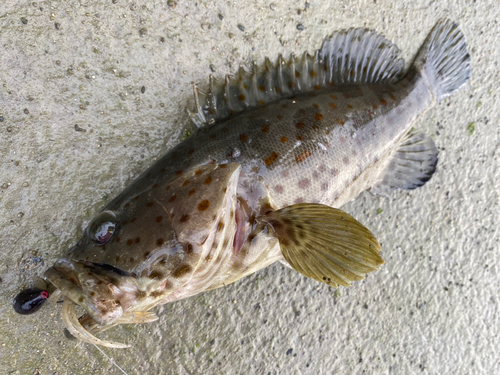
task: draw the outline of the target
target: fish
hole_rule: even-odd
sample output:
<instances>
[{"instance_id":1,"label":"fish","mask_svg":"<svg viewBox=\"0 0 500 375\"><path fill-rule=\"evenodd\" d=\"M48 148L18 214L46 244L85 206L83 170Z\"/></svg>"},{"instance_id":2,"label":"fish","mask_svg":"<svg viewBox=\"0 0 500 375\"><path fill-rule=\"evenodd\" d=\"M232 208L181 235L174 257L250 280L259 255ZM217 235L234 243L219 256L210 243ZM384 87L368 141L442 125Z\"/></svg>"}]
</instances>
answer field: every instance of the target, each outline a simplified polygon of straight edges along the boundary
<instances>
[{"instance_id":1,"label":"fish","mask_svg":"<svg viewBox=\"0 0 500 375\"><path fill-rule=\"evenodd\" d=\"M292 55L288 60L279 55L275 65L267 58L261 67L254 63L250 72L244 68L220 81L211 76L206 93L193 86L195 104L188 112L198 130L168 152L111 201L89 223L81 239L43 275L56 289L48 299L54 302L63 297L62 318L68 332L82 341L109 347L122 348L129 345L99 339L96 334L119 324L150 323L158 319L153 308L233 283L278 261L307 277L336 288L361 280L384 263L381 246L370 230L340 208L366 190L384 196L396 189L414 189L425 184L437 169L438 151L431 137L414 129L414 124L421 115L464 85L470 77L470 60L464 36L455 22L441 18L430 32L407 72L399 48L373 30L355 28L334 32L314 54ZM76 314L77 305L86 311L79 319Z\"/></svg>"}]
</instances>

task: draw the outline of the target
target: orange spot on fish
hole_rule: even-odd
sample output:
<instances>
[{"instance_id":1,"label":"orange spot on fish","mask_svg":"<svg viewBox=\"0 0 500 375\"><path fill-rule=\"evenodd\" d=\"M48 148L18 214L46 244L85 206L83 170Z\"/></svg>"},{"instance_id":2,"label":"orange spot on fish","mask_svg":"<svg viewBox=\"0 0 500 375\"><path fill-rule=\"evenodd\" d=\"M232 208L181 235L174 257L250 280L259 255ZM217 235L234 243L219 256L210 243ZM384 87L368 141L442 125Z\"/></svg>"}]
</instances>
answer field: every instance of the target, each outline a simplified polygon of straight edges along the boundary
<instances>
[{"instance_id":1,"label":"orange spot on fish","mask_svg":"<svg viewBox=\"0 0 500 375\"><path fill-rule=\"evenodd\" d=\"M158 238L156 242L157 246L162 246L165 242L166 241L162 238Z\"/></svg>"},{"instance_id":2,"label":"orange spot on fish","mask_svg":"<svg viewBox=\"0 0 500 375\"><path fill-rule=\"evenodd\" d=\"M258 103L258 105L264 105L265 103L265 101L261 100L259 100Z\"/></svg>"},{"instance_id":3,"label":"orange spot on fish","mask_svg":"<svg viewBox=\"0 0 500 375\"><path fill-rule=\"evenodd\" d=\"M265 87L263 85L259 85L258 88L260 91L264 92L265 91Z\"/></svg>"},{"instance_id":4,"label":"orange spot on fish","mask_svg":"<svg viewBox=\"0 0 500 375\"><path fill-rule=\"evenodd\" d=\"M328 96L333 100L337 100L338 98L338 97L332 94Z\"/></svg>"},{"instance_id":5,"label":"orange spot on fish","mask_svg":"<svg viewBox=\"0 0 500 375\"><path fill-rule=\"evenodd\" d=\"M277 117L279 120L283 119L283 116L281 115L277 115Z\"/></svg>"},{"instance_id":6,"label":"orange spot on fish","mask_svg":"<svg viewBox=\"0 0 500 375\"><path fill-rule=\"evenodd\" d=\"M303 137L299 135L297 135L296 138L298 141L302 141L303 139Z\"/></svg>"},{"instance_id":7,"label":"orange spot on fish","mask_svg":"<svg viewBox=\"0 0 500 375\"><path fill-rule=\"evenodd\" d=\"M133 244L133 240L132 239L128 239L130 240L127 240L127 245L130 246Z\"/></svg>"},{"instance_id":8,"label":"orange spot on fish","mask_svg":"<svg viewBox=\"0 0 500 375\"><path fill-rule=\"evenodd\" d=\"M313 103L313 107L317 108L318 110L320 107L320 105L316 103Z\"/></svg>"},{"instance_id":9,"label":"orange spot on fish","mask_svg":"<svg viewBox=\"0 0 500 375\"><path fill-rule=\"evenodd\" d=\"M146 205L146 207L152 207L153 206L153 202L148 202Z\"/></svg>"},{"instance_id":10,"label":"orange spot on fish","mask_svg":"<svg viewBox=\"0 0 500 375\"><path fill-rule=\"evenodd\" d=\"M320 113L316 113L314 117L317 121L322 121L323 119L323 115Z\"/></svg>"},{"instance_id":11,"label":"orange spot on fish","mask_svg":"<svg viewBox=\"0 0 500 375\"><path fill-rule=\"evenodd\" d=\"M184 181L185 182L181 185L183 186L187 186L190 182L189 178L188 180Z\"/></svg>"},{"instance_id":12,"label":"orange spot on fish","mask_svg":"<svg viewBox=\"0 0 500 375\"><path fill-rule=\"evenodd\" d=\"M350 104L349 104L347 106L349 109L353 109L353 106Z\"/></svg>"},{"instance_id":13,"label":"orange spot on fish","mask_svg":"<svg viewBox=\"0 0 500 375\"><path fill-rule=\"evenodd\" d=\"M282 104L282 106L280 107L284 108L288 108L288 105L286 104Z\"/></svg>"},{"instance_id":14,"label":"orange spot on fish","mask_svg":"<svg viewBox=\"0 0 500 375\"><path fill-rule=\"evenodd\" d=\"M132 218L130 221L130 223L132 223L136 221L136 218Z\"/></svg>"},{"instance_id":15,"label":"orange spot on fish","mask_svg":"<svg viewBox=\"0 0 500 375\"><path fill-rule=\"evenodd\" d=\"M296 78L300 77L300 72L296 71L295 72L295 77L298 77Z\"/></svg>"},{"instance_id":16,"label":"orange spot on fish","mask_svg":"<svg viewBox=\"0 0 500 375\"><path fill-rule=\"evenodd\" d=\"M196 172L195 170L195 175L198 175L202 173L202 171L201 170L197 170Z\"/></svg>"},{"instance_id":17,"label":"orange spot on fish","mask_svg":"<svg viewBox=\"0 0 500 375\"><path fill-rule=\"evenodd\" d=\"M192 149L188 151L188 155L190 155L194 154L195 150L193 149Z\"/></svg>"},{"instance_id":18,"label":"orange spot on fish","mask_svg":"<svg viewBox=\"0 0 500 375\"><path fill-rule=\"evenodd\" d=\"M343 96L346 98L350 98L350 95L347 93L343 93Z\"/></svg>"},{"instance_id":19,"label":"orange spot on fish","mask_svg":"<svg viewBox=\"0 0 500 375\"><path fill-rule=\"evenodd\" d=\"M345 124L343 120L339 118L336 120L339 125L344 125Z\"/></svg>"},{"instance_id":20,"label":"orange spot on fish","mask_svg":"<svg viewBox=\"0 0 500 375\"><path fill-rule=\"evenodd\" d=\"M116 237L115 242L118 243L120 242L120 237Z\"/></svg>"},{"instance_id":21,"label":"orange spot on fish","mask_svg":"<svg viewBox=\"0 0 500 375\"><path fill-rule=\"evenodd\" d=\"M332 109L336 109L338 107L333 103L329 103L329 105Z\"/></svg>"},{"instance_id":22,"label":"orange spot on fish","mask_svg":"<svg viewBox=\"0 0 500 375\"><path fill-rule=\"evenodd\" d=\"M379 107L375 104L372 105L373 109L377 109Z\"/></svg>"},{"instance_id":23,"label":"orange spot on fish","mask_svg":"<svg viewBox=\"0 0 500 375\"><path fill-rule=\"evenodd\" d=\"M240 141L243 142L247 141L248 137L246 134L241 134L239 137Z\"/></svg>"},{"instance_id":24,"label":"orange spot on fish","mask_svg":"<svg viewBox=\"0 0 500 375\"><path fill-rule=\"evenodd\" d=\"M260 130L263 133L269 133L269 124L264 124Z\"/></svg>"},{"instance_id":25,"label":"orange spot on fish","mask_svg":"<svg viewBox=\"0 0 500 375\"><path fill-rule=\"evenodd\" d=\"M318 129L320 128L316 125L313 125L312 129L316 131L320 130Z\"/></svg>"},{"instance_id":26,"label":"orange spot on fish","mask_svg":"<svg viewBox=\"0 0 500 375\"><path fill-rule=\"evenodd\" d=\"M224 228L224 224L223 222L219 222L217 227L217 231L219 231L219 232Z\"/></svg>"},{"instance_id":27,"label":"orange spot on fish","mask_svg":"<svg viewBox=\"0 0 500 375\"><path fill-rule=\"evenodd\" d=\"M127 202L125 205L125 207L129 207L130 206L130 202Z\"/></svg>"},{"instance_id":28,"label":"orange spot on fish","mask_svg":"<svg viewBox=\"0 0 500 375\"><path fill-rule=\"evenodd\" d=\"M296 127L296 128L301 129L303 129L305 126L306 125L302 122L297 122Z\"/></svg>"},{"instance_id":29,"label":"orange spot on fish","mask_svg":"<svg viewBox=\"0 0 500 375\"><path fill-rule=\"evenodd\" d=\"M172 276L175 278L179 278L184 276L190 272L191 272L192 268L190 265L185 264L180 266L176 269L173 271Z\"/></svg>"},{"instance_id":30,"label":"orange spot on fish","mask_svg":"<svg viewBox=\"0 0 500 375\"><path fill-rule=\"evenodd\" d=\"M278 154L275 152L271 153L264 161L267 166L271 165L278 157Z\"/></svg>"},{"instance_id":31,"label":"orange spot on fish","mask_svg":"<svg viewBox=\"0 0 500 375\"><path fill-rule=\"evenodd\" d=\"M387 105L387 101L385 99L381 99L380 102L383 106L386 106Z\"/></svg>"},{"instance_id":32,"label":"orange spot on fish","mask_svg":"<svg viewBox=\"0 0 500 375\"><path fill-rule=\"evenodd\" d=\"M274 188L274 189L277 193L282 194L284 190L283 186L281 185L276 185Z\"/></svg>"},{"instance_id":33,"label":"orange spot on fish","mask_svg":"<svg viewBox=\"0 0 500 375\"><path fill-rule=\"evenodd\" d=\"M140 243L140 239L138 236L135 240L135 243Z\"/></svg>"},{"instance_id":34,"label":"orange spot on fish","mask_svg":"<svg viewBox=\"0 0 500 375\"><path fill-rule=\"evenodd\" d=\"M171 203L175 201L177 197L176 194L173 194L169 200L168 202Z\"/></svg>"},{"instance_id":35,"label":"orange spot on fish","mask_svg":"<svg viewBox=\"0 0 500 375\"><path fill-rule=\"evenodd\" d=\"M303 179L302 179L298 182L298 186L302 189L306 189L309 185L310 184L310 180L306 178Z\"/></svg>"},{"instance_id":36,"label":"orange spot on fish","mask_svg":"<svg viewBox=\"0 0 500 375\"><path fill-rule=\"evenodd\" d=\"M207 200L203 200L203 201L199 203L197 208L198 208L199 211L204 211L209 208L210 202Z\"/></svg>"},{"instance_id":37,"label":"orange spot on fish","mask_svg":"<svg viewBox=\"0 0 500 375\"><path fill-rule=\"evenodd\" d=\"M280 138L282 139L280 139L282 143L286 143L288 140L288 138L284 136L282 137Z\"/></svg>"},{"instance_id":38,"label":"orange spot on fish","mask_svg":"<svg viewBox=\"0 0 500 375\"><path fill-rule=\"evenodd\" d=\"M317 74L316 73L313 69L310 73L310 76L313 78L315 78Z\"/></svg>"},{"instance_id":39,"label":"orange spot on fish","mask_svg":"<svg viewBox=\"0 0 500 375\"><path fill-rule=\"evenodd\" d=\"M181 175L183 173L182 170L179 170L174 173L177 175Z\"/></svg>"},{"instance_id":40,"label":"orange spot on fish","mask_svg":"<svg viewBox=\"0 0 500 375\"><path fill-rule=\"evenodd\" d=\"M137 196L133 199L138 200L139 198L139 196Z\"/></svg>"},{"instance_id":41,"label":"orange spot on fish","mask_svg":"<svg viewBox=\"0 0 500 375\"><path fill-rule=\"evenodd\" d=\"M191 217L187 214L186 214L182 216L181 217L179 220L182 224L183 223L187 222L190 218Z\"/></svg>"},{"instance_id":42,"label":"orange spot on fish","mask_svg":"<svg viewBox=\"0 0 500 375\"><path fill-rule=\"evenodd\" d=\"M157 223L161 223L163 219L163 216L158 216L157 218L156 216L156 221Z\"/></svg>"},{"instance_id":43,"label":"orange spot on fish","mask_svg":"<svg viewBox=\"0 0 500 375\"><path fill-rule=\"evenodd\" d=\"M216 139L216 134L212 134L208 137L213 140Z\"/></svg>"},{"instance_id":44,"label":"orange spot on fish","mask_svg":"<svg viewBox=\"0 0 500 375\"><path fill-rule=\"evenodd\" d=\"M161 174L165 173L165 168L163 168L158 172Z\"/></svg>"},{"instance_id":45,"label":"orange spot on fish","mask_svg":"<svg viewBox=\"0 0 500 375\"><path fill-rule=\"evenodd\" d=\"M210 185L212 181L212 177L210 176L209 176L205 179L204 184L206 185Z\"/></svg>"},{"instance_id":46,"label":"orange spot on fish","mask_svg":"<svg viewBox=\"0 0 500 375\"><path fill-rule=\"evenodd\" d=\"M246 98L244 94L240 94L238 98L240 101L245 101Z\"/></svg>"},{"instance_id":47,"label":"orange spot on fish","mask_svg":"<svg viewBox=\"0 0 500 375\"><path fill-rule=\"evenodd\" d=\"M296 163L304 161L305 159L311 156L311 152L307 150L300 154L301 155L296 156Z\"/></svg>"},{"instance_id":48,"label":"orange spot on fish","mask_svg":"<svg viewBox=\"0 0 500 375\"><path fill-rule=\"evenodd\" d=\"M195 189L194 188L190 190L188 194L188 197L191 196L195 193Z\"/></svg>"},{"instance_id":49,"label":"orange spot on fish","mask_svg":"<svg viewBox=\"0 0 500 375\"><path fill-rule=\"evenodd\" d=\"M363 91L359 88L358 87L357 92L359 96L363 96Z\"/></svg>"},{"instance_id":50,"label":"orange spot on fish","mask_svg":"<svg viewBox=\"0 0 500 375\"><path fill-rule=\"evenodd\" d=\"M389 94L389 95L392 100L396 100L396 98L393 94Z\"/></svg>"}]
</instances>

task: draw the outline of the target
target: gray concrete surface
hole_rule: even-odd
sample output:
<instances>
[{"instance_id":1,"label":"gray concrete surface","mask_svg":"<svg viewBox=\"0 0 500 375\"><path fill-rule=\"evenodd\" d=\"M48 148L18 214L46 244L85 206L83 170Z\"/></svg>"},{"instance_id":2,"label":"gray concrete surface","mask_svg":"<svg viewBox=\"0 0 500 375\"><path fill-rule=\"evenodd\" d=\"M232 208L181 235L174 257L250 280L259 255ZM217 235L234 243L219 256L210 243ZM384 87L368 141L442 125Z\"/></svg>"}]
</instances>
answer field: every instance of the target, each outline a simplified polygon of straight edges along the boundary
<instances>
[{"instance_id":1,"label":"gray concrete surface","mask_svg":"<svg viewBox=\"0 0 500 375\"><path fill-rule=\"evenodd\" d=\"M323 38L336 29L364 26L380 31L400 47L407 62L411 61L429 30L441 16L458 22L467 39L472 60L472 79L461 91L426 114L416 126L432 135L441 152L438 171L427 186L412 192L395 192L390 199L364 194L344 208L373 231L383 246L386 265L350 289L332 290L278 264L231 286L159 308L160 321L147 326L118 327L102 335L106 338L132 344L132 349L104 349L128 374L500 374L499 261L499 189L500 174L499 89L499 5L497 1L454 0L298 1L182 1L70 0L32 1L2 0L0 8L0 198L0 374L120 374L119 370L93 346L65 339L59 309L46 306L34 316L16 316L11 306L13 297L54 262L79 238L87 222L99 209L192 128L182 109L191 98L191 80L204 86L212 69L218 78L235 71L240 64L319 48Z\"/></svg>"}]
</instances>

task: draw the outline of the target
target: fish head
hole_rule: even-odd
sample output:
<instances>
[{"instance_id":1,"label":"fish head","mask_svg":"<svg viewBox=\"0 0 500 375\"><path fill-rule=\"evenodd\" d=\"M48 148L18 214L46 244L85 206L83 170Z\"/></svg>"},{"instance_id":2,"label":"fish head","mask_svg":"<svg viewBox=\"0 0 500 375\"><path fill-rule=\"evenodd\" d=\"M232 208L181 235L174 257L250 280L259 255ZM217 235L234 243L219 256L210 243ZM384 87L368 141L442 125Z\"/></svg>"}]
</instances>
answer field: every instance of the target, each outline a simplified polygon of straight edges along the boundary
<instances>
[{"instance_id":1,"label":"fish head","mask_svg":"<svg viewBox=\"0 0 500 375\"><path fill-rule=\"evenodd\" d=\"M227 239L224 243L225 248L232 248L237 225L234 216L237 186L241 168L239 164L230 163L221 165L211 164L197 167L165 180L159 178L148 186L139 180L128 188L89 223L82 238L66 255L45 272L45 277L75 304L80 305L99 325L109 325L120 321L132 313L145 312L155 306L194 294L188 284L202 263L206 267L207 258L214 259L214 243L218 243L216 251L225 251L220 240L221 236Z\"/></svg>"}]
</instances>

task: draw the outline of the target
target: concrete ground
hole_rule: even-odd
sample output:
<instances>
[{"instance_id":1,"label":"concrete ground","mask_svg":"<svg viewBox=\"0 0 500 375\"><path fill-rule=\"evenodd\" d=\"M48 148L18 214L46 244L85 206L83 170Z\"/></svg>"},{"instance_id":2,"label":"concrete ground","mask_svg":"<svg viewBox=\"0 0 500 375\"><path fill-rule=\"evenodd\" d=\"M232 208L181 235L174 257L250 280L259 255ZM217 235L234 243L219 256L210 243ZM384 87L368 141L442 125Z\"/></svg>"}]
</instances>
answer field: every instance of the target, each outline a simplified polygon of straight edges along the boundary
<instances>
[{"instance_id":1,"label":"concrete ground","mask_svg":"<svg viewBox=\"0 0 500 375\"><path fill-rule=\"evenodd\" d=\"M51 0L41 1L3 0L0 5L0 287L0 374L117 374L122 373L92 345L65 339L59 308L47 306L32 316L18 316L12 309L13 297L54 262L80 237L87 221L149 165L179 141L192 126L183 111L191 96L191 80L205 86L210 72L219 78L250 62L318 49L324 37L337 29L364 26L381 32L400 47L407 62L411 61L433 24L443 16L458 22L467 39L472 63L472 79L461 91L427 113L416 126L432 136L440 151L439 168L431 181L418 191L393 193L390 199L364 194L343 208L372 230L382 245L386 265L362 282L336 291L276 264L231 286L156 309L161 320L146 326L122 326L106 332L102 337L131 344L131 349L102 349L130 374L500 374L499 257L499 194L500 188L499 71L500 51L498 47L500 5L494 0L468 0L264 1Z\"/></svg>"}]
</instances>

